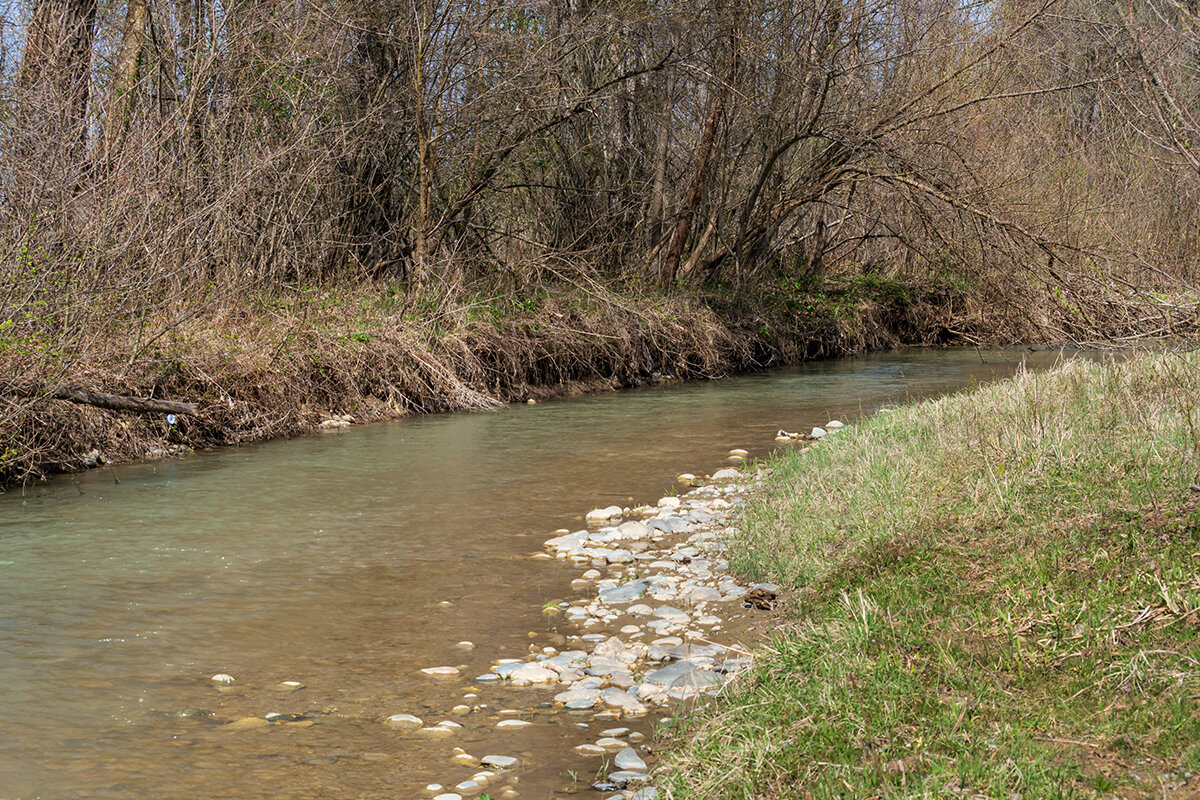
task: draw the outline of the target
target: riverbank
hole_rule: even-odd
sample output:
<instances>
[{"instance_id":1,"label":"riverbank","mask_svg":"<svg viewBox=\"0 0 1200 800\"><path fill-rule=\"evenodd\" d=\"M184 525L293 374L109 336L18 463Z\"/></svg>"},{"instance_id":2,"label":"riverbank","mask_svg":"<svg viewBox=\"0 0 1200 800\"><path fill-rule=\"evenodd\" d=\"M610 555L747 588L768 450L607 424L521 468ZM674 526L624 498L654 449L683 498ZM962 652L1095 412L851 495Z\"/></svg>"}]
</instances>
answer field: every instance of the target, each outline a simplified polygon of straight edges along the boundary
<instances>
[{"instance_id":1,"label":"riverbank","mask_svg":"<svg viewBox=\"0 0 1200 800\"><path fill-rule=\"evenodd\" d=\"M739 300L722 294L636 294L636 290L591 282L480 291L451 306L414 306L410 298L384 285L188 299L131 325L100 311L66 331L33 325L0 325L0 436L0 487L103 464L166 456L191 449L240 444L302 434L327 425L391 419L411 414L469 409L677 380L713 378L767 367L901 346L1039 338L1029 320L989 311L951 285L900 285L867 275L813 285L780 282ZM197 416L114 412L50 398L50 387L71 386L113 394L197 403Z\"/></svg>"},{"instance_id":2,"label":"riverbank","mask_svg":"<svg viewBox=\"0 0 1200 800\"><path fill-rule=\"evenodd\" d=\"M787 599L786 622L759 648L753 669L729 686L724 701L704 707L671 729L669 765L659 783L673 798L929 796L995 797L1194 796L1200 764L1200 619L1197 547L1200 537L1200 355L1147 354L1108 366L1076 362L952 396L882 412L818 447L777 457L761 493L748 503L729 559L747 580L778 583Z\"/></svg>"}]
</instances>

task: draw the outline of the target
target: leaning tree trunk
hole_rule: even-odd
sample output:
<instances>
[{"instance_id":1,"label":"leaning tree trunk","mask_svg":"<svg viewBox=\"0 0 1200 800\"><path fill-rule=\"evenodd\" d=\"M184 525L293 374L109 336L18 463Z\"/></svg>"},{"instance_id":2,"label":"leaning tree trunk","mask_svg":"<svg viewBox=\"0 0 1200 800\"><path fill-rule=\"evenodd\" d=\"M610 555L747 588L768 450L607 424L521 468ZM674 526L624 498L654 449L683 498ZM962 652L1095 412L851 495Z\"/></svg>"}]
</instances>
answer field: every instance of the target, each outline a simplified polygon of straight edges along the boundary
<instances>
[{"instance_id":1,"label":"leaning tree trunk","mask_svg":"<svg viewBox=\"0 0 1200 800\"><path fill-rule=\"evenodd\" d=\"M691 234L691 229L695 214L704 197L706 178L713 155L720 121L737 72L740 53L741 22L744 18L744 10L736 10L730 25L728 59L723 79L717 87L710 102L694 164L689 190L672 233L669 248L659 273L659 284L662 289L668 289L675 280L684 249Z\"/></svg>"}]
</instances>

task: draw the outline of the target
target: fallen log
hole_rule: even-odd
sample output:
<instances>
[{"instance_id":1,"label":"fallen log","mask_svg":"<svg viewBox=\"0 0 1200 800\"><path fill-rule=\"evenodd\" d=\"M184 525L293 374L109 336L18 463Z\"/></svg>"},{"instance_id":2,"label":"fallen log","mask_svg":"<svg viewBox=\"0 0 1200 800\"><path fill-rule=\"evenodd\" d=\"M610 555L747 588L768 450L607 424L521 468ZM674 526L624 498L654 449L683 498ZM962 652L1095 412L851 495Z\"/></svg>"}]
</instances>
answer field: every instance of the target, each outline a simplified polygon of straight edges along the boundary
<instances>
[{"instance_id":1,"label":"fallen log","mask_svg":"<svg viewBox=\"0 0 1200 800\"><path fill-rule=\"evenodd\" d=\"M199 406L193 403L126 396L96 392L68 386L42 387L40 390L20 392L26 396L45 396L74 403L119 411L130 411L144 413L160 413L199 416Z\"/></svg>"}]
</instances>

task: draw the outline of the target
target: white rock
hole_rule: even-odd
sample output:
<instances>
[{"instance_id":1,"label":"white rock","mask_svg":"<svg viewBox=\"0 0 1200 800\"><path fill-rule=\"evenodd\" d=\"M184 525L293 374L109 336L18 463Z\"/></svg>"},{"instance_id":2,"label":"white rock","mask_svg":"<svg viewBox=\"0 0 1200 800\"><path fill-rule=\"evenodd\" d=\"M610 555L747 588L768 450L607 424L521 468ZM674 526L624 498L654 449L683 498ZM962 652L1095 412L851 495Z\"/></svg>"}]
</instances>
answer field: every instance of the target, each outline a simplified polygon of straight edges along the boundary
<instances>
[{"instance_id":1,"label":"white rock","mask_svg":"<svg viewBox=\"0 0 1200 800\"><path fill-rule=\"evenodd\" d=\"M623 508L614 505L609 507L593 509L585 515L585 519L589 521L605 521L623 516Z\"/></svg>"},{"instance_id":2,"label":"white rock","mask_svg":"<svg viewBox=\"0 0 1200 800\"><path fill-rule=\"evenodd\" d=\"M523 720L503 720L498 722L496 727L501 728L518 728L530 726L533 723Z\"/></svg>"},{"instance_id":3,"label":"white rock","mask_svg":"<svg viewBox=\"0 0 1200 800\"><path fill-rule=\"evenodd\" d=\"M725 480L736 479L742 476L738 470L731 468L726 468L716 471L712 476L712 480Z\"/></svg>"},{"instance_id":4,"label":"white rock","mask_svg":"<svg viewBox=\"0 0 1200 800\"><path fill-rule=\"evenodd\" d=\"M749 452L747 450L738 448L739 449L732 449L729 451L729 455L734 456L740 456L744 457L749 455Z\"/></svg>"},{"instance_id":5,"label":"white rock","mask_svg":"<svg viewBox=\"0 0 1200 800\"><path fill-rule=\"evenodd\" d=\"M510 769L519 765L520 761L518 758L500 755L489 755L484 757L481 761L482 765L494 767L498 769Z\"/></svg>"},{"instance_id":6,"label":"white rock","mask_svg":"<svg viewBox=\"0 0 1200 800\"><path fill-rule=\"evenodd\" d=\"M218 684L229 685L235 683L235 678L229 674L223 673L212 675L211 681Z\"/></svg>"},{"instance_id":7,"label":"white rock","mask_svg":"<svg viewBox=\"0 0 1200 800\"><path fill-rule=\"evenodd\" d=\"M410 714L396 714L388 717L385 721L390 727L420 727L423 723L422 719Z\"/></svg>"},{"instance_id":8,"label":"white rock","mask_svg":"<svg viewBox=\"0 0 1200 800\"><path fill-rule=\"evenodd\" d=\"M830 431L840 429L844 427L844 423L838 420L832 420L825 425L825 428Z\"/></svg>"},{"instance_id":9,"label":"white rock","mask_svg":"<svg viewBox=\"0 0 1200 800\"><path fill-rule=\"evenodd\" d=\"M827 435L828 431L823 428L819 427L814 427L811 432L810 436L814 439L819 439Z\"/></svg>"},{"instance_id":10,"label":"white rock","mask_svg":"<svg viewBox=\"0 0 1200 800\"><path fill-rule=\"evenodd\" d=\"M515 685L557 682L559 673L536 664L527 664L508 673L509 680Z\"/></svg>"},{"instance_id":11,"label":"white rock","mask_svg":"<svg viewBox=\"0 0 1200 800\"><path fill-rule=\"evenodd\" d=\"M609 737L605 737L598 740L595 745L607 752L617 752L624 749L628 746L626 742L620 739Z\"/></svg>"},{"instance_id":12,"label":"white rock","mask_svg":"<svg viewBox=\"0 0 1200 800\"><path fill-rule=\"evenodd\" d=\"M607 562L611 564L631 563L634 559L633 554L628 550L622 549L618 549L607 553L606 558Z\"/></svg>"},{"instance_id":13,"label":"white rock","mask_svg":"<svg viewBox=\"0 0 1200 800\"><path fill-rule=\"evenodd\" d=\"M437 667L425 668L421 670L422 673L433 676L451 676L458 675L459 671L457 668L449 666L441 666Z\"/></svg>"},{"instance_id":14,"label":"white rock","mask_svg":"<svg viewBox=\"0 0 1200 800\"><path fill-rule=\"evenodd\" d=\"M658 507L664 509L672 509L679 508L682 502L679 497L671 496L661 497L657 504Z\"/></svg>"}]
</instances>

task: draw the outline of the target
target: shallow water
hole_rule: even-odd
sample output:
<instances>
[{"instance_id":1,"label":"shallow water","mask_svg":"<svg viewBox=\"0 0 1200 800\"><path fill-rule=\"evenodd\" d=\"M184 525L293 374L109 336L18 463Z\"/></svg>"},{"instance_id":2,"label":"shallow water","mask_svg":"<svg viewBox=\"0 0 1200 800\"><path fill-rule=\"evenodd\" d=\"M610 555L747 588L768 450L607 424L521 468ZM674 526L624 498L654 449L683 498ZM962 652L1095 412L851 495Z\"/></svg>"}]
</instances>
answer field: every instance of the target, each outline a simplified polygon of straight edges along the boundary
<instances>
[{"instance_id":1,"label":"shallow water","mask_svg":"<svg viewBox=\"0 0 1200 800\"><path fill-rule=\"evenodd\" d=\"M517 789L522 797L543 798L584 788L597 767L569 750L614 725L534 707L556 690L480 686L470 681L499 657L516 657L559 639L541 609L546 602L570 596L575 570L562 562L530 558L555 528L581 528L581 515L593 507L655 500L681 472L708 473L724 465L730 447L765 456L778 429L805 430L835 417L848 421L890 402L949 391L1008 374L1023 360L1040 367L1059 359L1057 352L951 350L903 352L823 362L720 381L650 388L481 413L423 417L156 463L107 468L0 496L0 798L90 798L421 797L428 782L452 785L475 771L449 761L451 748L523 757ZM432 739L388 729L381 720L394 713L413 713L431 722L451 717L466 726L453 737ZM222 723L275 711L309 718L302 723L236 731ZM495 729L499 709L531 709L527 729ZM474 691L488 710L455 718L449 710ZM461 677L427 678L421 667L460 665ZM238 678L234 686L219 689L208 678L223 671ZM284 680L301 681L305 689L280 692Z\"/></svg>"}]
</instances>

